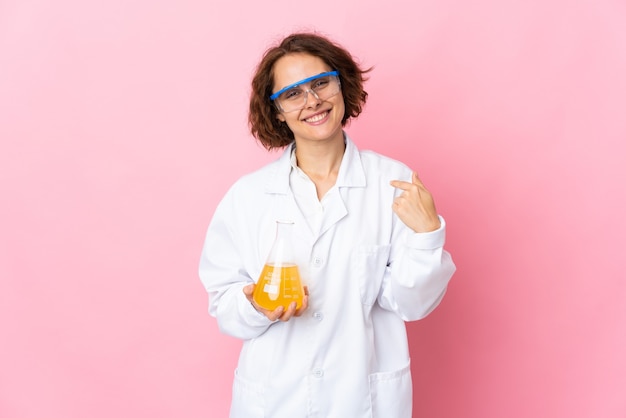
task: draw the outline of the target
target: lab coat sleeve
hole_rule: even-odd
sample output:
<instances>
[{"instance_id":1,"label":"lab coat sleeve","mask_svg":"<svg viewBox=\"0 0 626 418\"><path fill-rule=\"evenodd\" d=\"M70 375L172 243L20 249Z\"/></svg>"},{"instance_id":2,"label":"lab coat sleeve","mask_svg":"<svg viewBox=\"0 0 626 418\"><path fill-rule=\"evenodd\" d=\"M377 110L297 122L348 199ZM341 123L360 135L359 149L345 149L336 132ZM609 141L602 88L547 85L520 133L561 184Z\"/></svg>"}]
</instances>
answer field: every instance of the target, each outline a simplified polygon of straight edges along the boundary
<instances>
[{"instance_id":1,"label":"lab coat sleeve","mask_svg":"<svg viewBox=\"0 0 626 418\"><path fill-rule=\"evenodd\" d=\"M456 269L450 255L444 248L446 223L444 219L440 216L441 226L438 230L426 233L415 233L402 225L397 225L397 242L393 243L389 261L378 298L378 302L383 308L396 312L403 320L408 321L422 319L434 310L442 299L446 291L448 283Z\"/></svg>"},{"instance_id":2,"label":"lab coat sleeve","mask_svg":"<svg viewBox=\"0 0 626 418\"><path fill-rule=\"evenodd\" d=\"M238 232L237 223L237 213L231 194L227 193L217 209L209 226L201 256L199 270L199 276L209 296L209 313L217 319L219 328L222 333L241 339L249 339L257 337L266 331L272 323L266 316L258 312L251 304L243 293L243 287L254 282L245 269L242 255L244 250L241 246L245 242Z\"/></svg>"}]
</instances>

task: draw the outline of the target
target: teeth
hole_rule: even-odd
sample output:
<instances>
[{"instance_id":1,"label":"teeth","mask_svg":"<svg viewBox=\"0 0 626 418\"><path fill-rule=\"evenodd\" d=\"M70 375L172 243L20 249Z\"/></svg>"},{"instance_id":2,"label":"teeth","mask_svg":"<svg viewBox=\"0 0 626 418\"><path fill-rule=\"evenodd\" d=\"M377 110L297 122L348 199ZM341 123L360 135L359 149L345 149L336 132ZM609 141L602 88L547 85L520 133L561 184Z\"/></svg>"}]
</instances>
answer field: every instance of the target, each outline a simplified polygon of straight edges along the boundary
<instances>
[{"instance_id":1,"label":"teeth","mask_svg":"<svg viewBox=\"0 0 626 418\"><path fill-rule=\"evenodd\" d=\"M324 112L324 113L316 115L310 118L305 119L306 122L316 122L321 120L325 118L328 113L329 112Z\"/></svg>"}]
</instances>

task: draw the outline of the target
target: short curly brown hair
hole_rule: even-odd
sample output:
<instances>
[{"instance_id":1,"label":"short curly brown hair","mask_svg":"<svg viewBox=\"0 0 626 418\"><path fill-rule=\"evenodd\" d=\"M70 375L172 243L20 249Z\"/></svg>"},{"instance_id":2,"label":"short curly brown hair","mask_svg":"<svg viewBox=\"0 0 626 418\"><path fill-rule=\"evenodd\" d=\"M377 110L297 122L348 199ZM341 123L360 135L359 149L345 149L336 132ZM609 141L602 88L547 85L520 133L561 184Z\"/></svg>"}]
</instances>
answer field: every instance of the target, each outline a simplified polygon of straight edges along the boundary
<instances>
[{"instance_id":1,"label":"short curly brown hair","mask_svg":"<svg viewBox=\"0 0 626 418\"><path fill-rule=\"evenodd\" d=\"M345 113L342 120L342 126L345 126L350 118L356 118L362 111L368 95L363 86L367 79L363 76L372 69L361 69L347 50L323 36L313 33L295 33L286 37L276 46L269 48L265 53L255 72L252 82L252 89L249 108L248 122L251 133L266 149L270 150L287 146L294 140L294 135L285 122L281 123L277 118L278 110L270 98L274 84L274 65L280 58L293 53L305 53L321 58L331 69L339 72L340 79L345 107Z\"/></svg>"}]
</instances>

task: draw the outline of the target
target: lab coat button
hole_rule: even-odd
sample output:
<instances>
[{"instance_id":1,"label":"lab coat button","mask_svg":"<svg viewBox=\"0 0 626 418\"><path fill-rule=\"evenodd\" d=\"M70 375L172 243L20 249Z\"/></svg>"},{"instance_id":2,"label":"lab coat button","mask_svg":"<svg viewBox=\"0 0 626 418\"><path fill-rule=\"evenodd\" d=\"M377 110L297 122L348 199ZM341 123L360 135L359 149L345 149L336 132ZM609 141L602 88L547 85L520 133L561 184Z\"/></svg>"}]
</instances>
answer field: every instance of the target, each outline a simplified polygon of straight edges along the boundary
<instances>
[{"instance_id":1,"label":"lab coat button","mask_svg":"<svg viewBox=\"0 0 626 418\"><path fill-rule=\"evenodd\" d=\"M322 321L324 317L323 313L321 312L315 312L313 315L314 319L319 320L317 321Z\"/></svg>"},{"instance_id":2,"label":"lab coat button","mask_svg":"<svg viewBox=\"0 0 626 418\"><path fill-rule=\"evenodd\" d=\"M321 378L322 377L324 373L322 369L314 369L312 372L313 377L317 378Z\"/></svg>"},{"instance_id":3,"label":"lab coat button","mask_svg":"<svg viewBox=\"0 0 626 418\"><path fill-rule=\"evenodd\" d=\"M321 267L323 263L323 259L319 257L315 257L313 261L314 266L317 267Z\"/></svg>"}]
</instances>

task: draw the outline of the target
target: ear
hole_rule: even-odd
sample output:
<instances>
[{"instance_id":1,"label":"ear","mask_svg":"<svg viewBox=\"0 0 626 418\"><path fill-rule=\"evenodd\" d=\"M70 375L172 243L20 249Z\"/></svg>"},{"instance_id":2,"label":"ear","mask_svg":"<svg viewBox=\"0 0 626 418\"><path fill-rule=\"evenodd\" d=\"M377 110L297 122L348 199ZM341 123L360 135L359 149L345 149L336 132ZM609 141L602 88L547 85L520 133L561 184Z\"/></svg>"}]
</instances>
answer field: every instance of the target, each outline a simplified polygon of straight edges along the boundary
<instances>
[{"instance_id":1,"label":"ear","mask_svg":"<svg viewBox=\"0 0 626 418\"><path fill-rule=\"evenodd\" d=\"M283 122L287 121L286 120L283 114L279 112L279 113L276 114L276 118L280 121Z\"/></svg>"}]
</instances>

